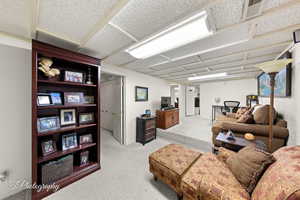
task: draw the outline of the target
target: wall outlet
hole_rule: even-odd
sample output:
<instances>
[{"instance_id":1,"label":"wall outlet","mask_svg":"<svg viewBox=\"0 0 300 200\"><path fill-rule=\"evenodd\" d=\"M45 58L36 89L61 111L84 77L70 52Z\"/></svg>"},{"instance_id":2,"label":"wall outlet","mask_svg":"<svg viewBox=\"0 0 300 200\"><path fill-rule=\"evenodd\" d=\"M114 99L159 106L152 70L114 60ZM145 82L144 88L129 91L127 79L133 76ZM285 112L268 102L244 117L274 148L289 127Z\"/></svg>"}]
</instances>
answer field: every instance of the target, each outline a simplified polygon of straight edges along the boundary
<instances>
[{"instance_id":1,"label":"wall outlet","mask_svg":"<svg viewBox=\"0 0 300 200\"><path fill-rule=\"evenodd\" d=\"M9 173L7 170L1 173L0 174L0 180L1 182L5 182L7 180Z\"/></svg>"}]
</instances>

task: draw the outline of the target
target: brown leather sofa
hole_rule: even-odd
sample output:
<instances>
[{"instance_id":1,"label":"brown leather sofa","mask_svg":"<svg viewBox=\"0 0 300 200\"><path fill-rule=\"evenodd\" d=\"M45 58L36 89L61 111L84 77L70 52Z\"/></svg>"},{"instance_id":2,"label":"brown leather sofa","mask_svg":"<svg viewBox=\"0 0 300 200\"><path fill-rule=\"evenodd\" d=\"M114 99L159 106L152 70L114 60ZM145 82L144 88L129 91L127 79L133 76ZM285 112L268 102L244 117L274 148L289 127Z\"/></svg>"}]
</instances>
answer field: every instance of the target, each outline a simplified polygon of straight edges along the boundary
<instances>
[{"instance_id":1,"label":"brown leather sofa","mask_svg":"<svg viewBox=\"0 0 300 200\"><path fill-rule=\"evenodd\" d=\"M243 137L245 133L251 133L257 137L255 138L261 140L266 144L268 144L269 130L269 126L267 125L254 124L238 123L236 117L235 119L233 114L227 114L226 116L224 115L217 116L216 120L213 125L212 128L212 141L215 147L219 147L220 143L216 140L217 135L222 131L226 131L230 130L236 135L234 136ZM273 139L273 145L272 152L273 152L281 147L286 146L289 136L289 131L287 128L287 122L284 120L277 120L273 127L274 138Z\"/></svg>"}]
</instances>

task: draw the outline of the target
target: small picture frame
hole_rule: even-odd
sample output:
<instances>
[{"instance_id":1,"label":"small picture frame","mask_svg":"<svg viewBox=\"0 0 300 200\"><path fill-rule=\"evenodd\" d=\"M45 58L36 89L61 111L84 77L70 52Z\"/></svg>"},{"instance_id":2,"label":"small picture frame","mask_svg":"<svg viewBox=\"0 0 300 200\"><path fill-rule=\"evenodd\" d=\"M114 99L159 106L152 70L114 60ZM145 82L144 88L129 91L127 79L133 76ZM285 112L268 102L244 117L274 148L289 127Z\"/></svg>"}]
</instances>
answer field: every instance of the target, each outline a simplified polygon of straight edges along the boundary
<instances>
[{"instance_id":1,"label":"small picture frame","mask_svg":"<svg viewBox=\"0 0 300 200\"><path fill-rule=\"evenodd\" d=\"M80 153L80 166L81 166L85 165L89 163L89 151L84 151Z\"/></svg>"},{"instance_id":2,"label":"small picture frame","mask_svg":"<svg viewBox=\"0 0 300 200\"><path fill-rule=\"evenodd\" d=\"M51 97L51 95L46 93L39 93L37 97L37 105L40 106L48 106L52 104Z\"/></svg>"},{"instance_id":3,"label":"small picture frame","mask_svg":"<svg viewBox=\"0 0 300 200\"><path fill-rule=\"evenodd\" d=\"M83 93L79 92L65 92L64 95L64 104L66 105L81 104L83 103Z\"/></svg>"},{"instance_id":4,"label":"small picture frame","mask_svg":"<svg viewBox=\"0 0 300 200\"><path fill-rule=\"evenodd\" d=\"M70 82L83 83L84 78L84 74L82 72L66 71L65 70L65 74L64 81Z\"/></svg>"},{"instance_id":5,"label":"small picture frame","mask_svg":"<svg viewBox=\"0 0 300 200\"><path fill-rule=\"evenodd\" d=\"M93 134L84 134L86 135L81 135L79 138L79 143L80 145L85 144L92 143L93 142L92 135Z\"/></svg>"},{"instance_id":6,"label":"small picture frame","mask_svg":"<svg viewBox=\"0 0 300 200\"><path fill-rule=\"evenodd\" d=\"M79 116L79 124L84 124L93 123L95 121L94 117L94 113L80 113Z\"/></svg>"},{"instance_id":7,"label":"small picture frame","mask_svg":"<svg viewBox=\"0 0 300 200\"><path fill-rule=\"evenodd\" d=\"M59 118L58 116L54 116L52 117L48 117L38 118L37 123L38 132L40 132L40 133L49 131L59 129L60 127Z\"/></svg>"},{"instance_id":8,"label":"small picture frame","mask_svg":"<svg viewBox=\"0 0 300 200\"><path fill-rule=\"evenodd\" d=\"M148 101L148 89L149 88L145 87L136 86L135 89L135 101L138 102L144 101Z\"/></svg>"},{"instance_id":9,"label":"small picture frame","mask_svg":"<svg viewBox=\"0 0 300 200\"><path fill-rule=\"evenodd\" d=\"M76 123L76 110L74 109L62 109L60 112L60 118L61 126L71 125L75 125Z\"/></svg>"},{"instance_id":10,"label":"small picture frame","mask_svg":"<svg viewBox=\"0 0 300 200\"><path fill-rule=\"evenodd\" d=\"M43 156L46 156L51 154L57 151L56 144L57 143L53 140L46 140L48 141L44 141L41 143L42 151Z\"/></svg>"},{"instance_id":11,"label":"small picture frame","mask_svg":"<svg viewBox=\"0 0 300 200\"><path fill-rule=\"evenodd\" d=\"M94 104L95 100L94 96L84 96L84 103L87 104Z\"/></svg>"},{"instance_id":12,"label":"small picture frame","mask_svg":"<svg viewBox=\"0 0 300 200\"><path fill-rule=\"evenodd\" d=\"M62 149L63 151L74 148L78 146L77 141L77 135L76 133L72 133L72 134L63 135L62 138Z\"/></svg>"},{"instance_id":13,"label":"small picture frame","mask_svg":"<svg viewBox=\"0 0 300 200\"><path fill-rule=\"evenodd\" d=\"M53 105L62 105L62 100L61 93L57 92L52 92L50 93L51 99L51 101Z\"/></svg>"}]
</instances>

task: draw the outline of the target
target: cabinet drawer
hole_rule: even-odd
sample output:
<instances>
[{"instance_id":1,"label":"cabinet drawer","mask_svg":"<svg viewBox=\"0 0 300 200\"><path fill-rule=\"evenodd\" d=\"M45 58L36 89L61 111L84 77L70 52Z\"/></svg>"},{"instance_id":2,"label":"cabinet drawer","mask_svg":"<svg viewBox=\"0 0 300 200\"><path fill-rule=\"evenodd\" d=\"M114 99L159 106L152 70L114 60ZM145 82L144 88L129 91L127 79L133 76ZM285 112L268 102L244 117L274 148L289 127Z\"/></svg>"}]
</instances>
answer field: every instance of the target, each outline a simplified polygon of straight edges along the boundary
<instances>
[{"instance_id":1,"label":"cabinet drawer","mask_svg":"<svg viewBox=\"0 0 300 200\"><path fill-rule=\"evenodd\" d=\"M145 140L149 140L155 137L156 133L156 130L154 129L149 130L145 131Z\"/></svg>"},{"instance_id":2,"label":"cabinet drawer","mask_svg":"<svg viewBox=\"0 0 300 200\"><path fill-rule=\"evenodd\" d=\"M145 123L145 127L146 131L148 129L156 128L156 121L154 120L147 120Z\"/></svg>"}]
</instances>

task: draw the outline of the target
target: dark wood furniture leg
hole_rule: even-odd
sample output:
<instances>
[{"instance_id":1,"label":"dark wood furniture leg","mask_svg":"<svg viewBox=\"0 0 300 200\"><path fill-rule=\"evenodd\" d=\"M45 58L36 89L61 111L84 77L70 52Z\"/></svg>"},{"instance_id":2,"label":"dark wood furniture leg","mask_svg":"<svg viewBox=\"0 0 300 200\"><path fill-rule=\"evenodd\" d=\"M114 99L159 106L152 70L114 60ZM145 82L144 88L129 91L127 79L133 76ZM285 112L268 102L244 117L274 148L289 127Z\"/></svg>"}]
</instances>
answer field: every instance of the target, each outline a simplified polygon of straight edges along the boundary
<instances>
[{"instance_id":1,"label":"dark wood furniture leg","mask_svg":"<svg viewBox=\"0 0 300 200\"><path fill-rule=\"evenodd\" d=\"M178 200L182 200L183 199L183 195L181 195L177 194L177 198Z\"/></svg>"}]
</instances>

